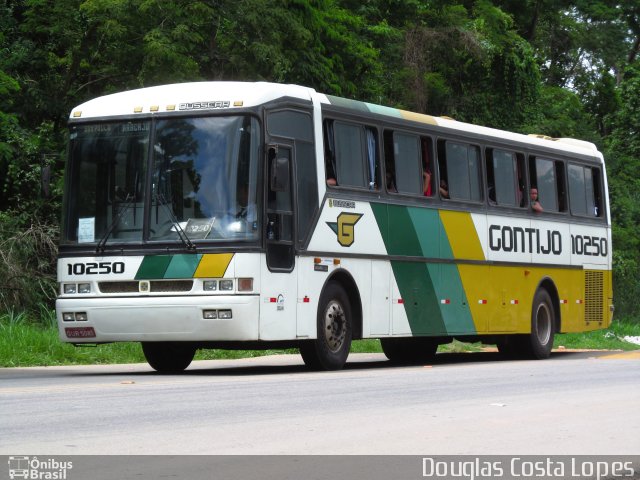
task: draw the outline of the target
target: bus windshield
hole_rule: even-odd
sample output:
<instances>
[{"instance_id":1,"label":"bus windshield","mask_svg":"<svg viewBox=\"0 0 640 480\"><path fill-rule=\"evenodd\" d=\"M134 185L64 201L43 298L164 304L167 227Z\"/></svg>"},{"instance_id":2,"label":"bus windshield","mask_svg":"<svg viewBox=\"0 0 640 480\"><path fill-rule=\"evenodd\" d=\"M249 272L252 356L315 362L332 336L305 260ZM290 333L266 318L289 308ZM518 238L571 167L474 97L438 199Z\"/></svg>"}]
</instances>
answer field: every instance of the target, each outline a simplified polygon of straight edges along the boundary
<instances>
[{"instance_id":1,"label":"bus windshield","mask_svg":"<svg viewBox=\"0 0 640 480\"><path fill-rule=\"evenodd\" d=\"M70 153L62 240L66 244L95 244L181 241L185 236L190 242L201 241L257 240L259 229L257 190L258 156L261 134L256 119L246 116L160 119L154 122L147 120L72 126L70 134Z\"/></svg>"}]
</instances>

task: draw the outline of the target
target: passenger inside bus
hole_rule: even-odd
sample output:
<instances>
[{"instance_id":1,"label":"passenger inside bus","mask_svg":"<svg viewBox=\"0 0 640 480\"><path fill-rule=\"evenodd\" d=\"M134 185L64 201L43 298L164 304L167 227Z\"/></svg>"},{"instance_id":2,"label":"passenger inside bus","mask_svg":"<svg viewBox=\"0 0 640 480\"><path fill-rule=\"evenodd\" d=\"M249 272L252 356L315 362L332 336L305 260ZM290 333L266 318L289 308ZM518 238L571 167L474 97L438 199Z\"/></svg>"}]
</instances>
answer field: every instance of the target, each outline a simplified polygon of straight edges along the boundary
<instances>
[{"instance_id":1,"label":"passenger inside bus","mask_svg":"<svg viewBox=\"0 0 640 480\"><path fill-rule=\"evenodd\" d=\"M430 166L430 143L429 139L425 138L421 138L421 143L423 163L423 173L422 171L423 179L423 192L424 196L432 196L432 174Z\"/></svg>"},{"instance_id":2,"label":"passenger inside bus","mask_svg":"<svg viewBox=\"0 0 640 480\"><path fill-rule=\"evenodd\" d=\"M544 211L544 210L540 203L538 199L538 191L536 187L532 187L530 190L531 207L534 212L536 213L540 213Z\"/></svg>"},{"instance_id":3,"label":"passenger inside bus","mask_svg":"<svg viewBox=\"0 0 640 480\"><path fill-rule=\"evenodd\" d=\"M449 196L448 185L445 179L441 179L439 188L440 194L442 198L449 199Z\"/></svg>"}]
</instances>

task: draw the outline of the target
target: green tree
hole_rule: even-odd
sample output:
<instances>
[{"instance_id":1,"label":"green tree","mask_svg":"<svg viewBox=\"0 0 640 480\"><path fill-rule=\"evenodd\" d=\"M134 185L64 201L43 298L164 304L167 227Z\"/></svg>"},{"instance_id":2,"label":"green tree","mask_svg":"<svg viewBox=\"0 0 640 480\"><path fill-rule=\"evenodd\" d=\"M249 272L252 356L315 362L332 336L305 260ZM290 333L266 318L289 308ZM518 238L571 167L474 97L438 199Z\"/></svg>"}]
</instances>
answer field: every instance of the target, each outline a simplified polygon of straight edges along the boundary
<instances>
[{"instance_id":1,"label":"green tree","mask_svg":"<svg viewBox=\"0 0 640 480\"><path fill-rule=\"evenodd\" d=\"M640 315L640 309L637 300L640 295L640 179L640 139L637 134L640 129L640 68L634 66L627 69L620 85L620 108L612 119L613 126L612 133L608 139L607 158L613 227L614 259L614 281L617 309L623 314Z\"/></svg>"}]
</instances>

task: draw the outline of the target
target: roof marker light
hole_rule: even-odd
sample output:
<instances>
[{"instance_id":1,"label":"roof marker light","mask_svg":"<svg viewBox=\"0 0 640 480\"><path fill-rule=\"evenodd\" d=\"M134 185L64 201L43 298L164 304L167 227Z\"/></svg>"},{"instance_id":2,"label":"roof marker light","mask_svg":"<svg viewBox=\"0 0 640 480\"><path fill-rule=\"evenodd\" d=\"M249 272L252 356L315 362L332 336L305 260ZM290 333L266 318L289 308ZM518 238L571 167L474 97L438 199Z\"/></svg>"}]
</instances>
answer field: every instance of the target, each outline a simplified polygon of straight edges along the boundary
<instances>
[{"instance_id":1,"label":"roof marker light","mask_svg":"<svg viewBox=\"0 0 640 480\"><path fill-rule=\"evenodd\" d=\"M174 111L176 108L175 104L171 104L173 105L167 105L166 108L167 111Z\"/></svg>"},{"instance_id":2,"label":"roof marker light","mask_svg":"<svg viewBox=\"0 0 640 480\"><path fill-rule=\"evenodd\" d=\"M243 101L241 100L237 101L234 101L234 107L242 107L243 105Z\"/></svg>"},{"instance_id":3,"label":"roof marker light","mask_svg":"<svg viewBox=\"0 0 640 480\"><path fill-rule=\"evenodd\" d=\"M78 118L82 116L82 111L74 111L73 113L73 117L76 118Z\"/></svg>"},{"instance_id":4,"label":"roof marker light","mask_svg":"<svg viewBox=\"0 0 640 480\"><path fill-rule=\"evenodd\" d=\"M152 112L156 112L159 111L159 106L155 105L154 105L150 107L150 111Z\"/></svg>"},{"instance_id":5,"label":"roof marker light","mask_svg":"<svg viewBox=\"0 0 640 480\"><path fill-rule=\"evenodd\" d=\"M134 113L141 113L143 111L143 107L139 106L135 106L137 107L134 107Z\"/></svg>"}]
</instances>

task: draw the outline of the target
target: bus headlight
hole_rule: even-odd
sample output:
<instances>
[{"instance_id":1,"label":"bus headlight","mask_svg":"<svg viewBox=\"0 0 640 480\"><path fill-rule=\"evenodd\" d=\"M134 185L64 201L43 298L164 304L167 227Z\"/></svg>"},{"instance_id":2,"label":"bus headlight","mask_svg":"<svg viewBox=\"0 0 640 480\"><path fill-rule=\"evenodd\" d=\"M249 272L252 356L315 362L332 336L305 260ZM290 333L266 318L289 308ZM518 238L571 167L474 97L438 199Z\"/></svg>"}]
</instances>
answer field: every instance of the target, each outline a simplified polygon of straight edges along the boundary
<instances>
[{"instance_id":1,"label":"bus headlight","mask_svg":"<svg viewBox=\"0 0 640 480\"><path fill-rule=\"evenodd\" d=\"M213 280L205 280L207 281L203 281L203 290L206 291L216 291L217 289L217 281Z\"/></svg>"},{"instance_id":2,"label":"bus headlight","mask_svg":"<svg viewBox=\"0 0 640 480\"><path fill-rule=\"evenodd\" d=\"M76 294L77 292L77 285L75 284L63 284L63 290L64 294Z\"/></svg>"},{"instance_id":3,"label":"bus headlight","mask_svg":"<svg viewBox=\"0 0 640 480\"><path fill-rule=\"evenodd\" d=\"M78 293L82 294L86 294L91 293L91 284L89 283L82 283L78 284Z\"/></svg>"},{"instance_id":4,"label":"bus headlight","mask_svg":"<svg viewBox=\"0 0 640 480\"><path fill-rule=\"evenodd\" d=\"M233 289L233 280L229 279L224 279L226 280L220 280L219 285L220 290L223 291L232 291Z\"/></svg>"}]
</instances>

